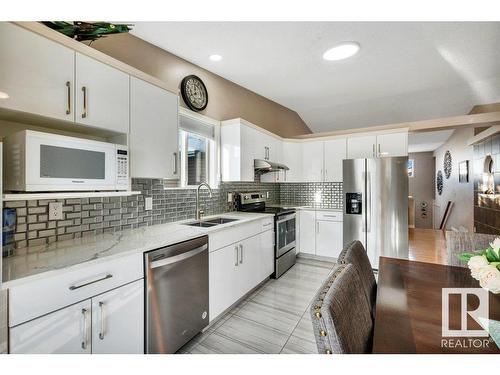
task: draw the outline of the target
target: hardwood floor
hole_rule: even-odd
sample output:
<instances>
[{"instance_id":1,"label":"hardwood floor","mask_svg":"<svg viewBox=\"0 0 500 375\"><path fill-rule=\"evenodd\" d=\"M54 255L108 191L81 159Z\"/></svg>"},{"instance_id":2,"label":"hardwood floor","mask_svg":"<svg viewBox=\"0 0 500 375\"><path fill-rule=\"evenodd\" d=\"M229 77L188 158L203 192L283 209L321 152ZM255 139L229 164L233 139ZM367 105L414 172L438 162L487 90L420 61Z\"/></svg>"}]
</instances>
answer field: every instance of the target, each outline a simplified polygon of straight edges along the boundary
<instances>
[{"instance_id":1,"label":"hardwood floor","mask_svg":"<svg viewBox=\"0 0 500 375\"><path fill-rule=\"evenodd\" d=\"M409 259L411 260L439 264L448 264L448 259L447 254L445 232L440 230L411 228L413 229L409 229Z\"/></svg>"}]
</instances>

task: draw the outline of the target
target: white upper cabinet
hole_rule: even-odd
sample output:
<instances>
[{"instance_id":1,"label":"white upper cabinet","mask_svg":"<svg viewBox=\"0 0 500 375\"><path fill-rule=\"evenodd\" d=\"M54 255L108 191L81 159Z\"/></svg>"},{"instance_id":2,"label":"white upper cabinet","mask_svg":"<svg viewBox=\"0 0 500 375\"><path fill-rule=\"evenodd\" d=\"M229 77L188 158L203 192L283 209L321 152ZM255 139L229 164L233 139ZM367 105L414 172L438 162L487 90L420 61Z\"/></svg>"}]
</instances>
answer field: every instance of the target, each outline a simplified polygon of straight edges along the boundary
<instances>
[{"instance_id":1,"label":"white upper cabinet","mask_svg":"<svg viewBox=\"0 0 500 375\"><path fill-rule=\"evenodd\" d=\"M407 156L408 132L397 132L395 133L387 133L363 136L352 136L347 139L347 159L366 158L391 157L394 156Z\"/></svg>"},{"instance_id":2,"label":"white upper cabinet","mask_svg":"<svg viewBox=\"0 0 500 375\"><path fill-rule=\"evenodd\" d=\"M282 140L268 134L260 133L260 139L259 144L264 143L265 147L264 152L265 160L267 160L276 163L283 163L283 144ZM278 171L264 174L260 177L262 182L283 182L285 179L285 171Z\"/></svg>"},{"instance_id":3,"label":"white upper cabinet","mask_svg":"<svg viewBox=\"0 0 500 375\"><path fill-rule=\"evenodd\" d=\"M356 136L347 138L347 159L370 158L376 157L376 135L369 135L367 136Z\"/></svg>"},{"instance_id":4,"label":"white upper cabinet","mask_svg":"<svg viewBox=\"0 0 500 375\"><path fill-rule=\"evenodd\" d=\"M129 144L130 150L130 159L131 177L158 178L176 179L179 175L178 159L178 96L170 92L131 76L130 81L130 140Z\"/></svg>"},{"instance_id":5,"label":"white upper cabinet","mask_svg":"<svg viewBox=\"0 0 500 375\"><path fill-rule=\"evenodd\" d=\"M377 136L377 151L378 157L408 156L408 132L401 132L399 133L381 134Z\"/></svg>"},{"instance_id":6,"label":"white upper cabinet","mask_svg":"<svg viewBox=\"0 0 500 375\"><path fill-rule=\"evenodd\" d=\"M129 75L98 61L76 52L75 76L76 82L76 95L75 122L82 124L89 125L121 133L127 133L129 126Z\"/></svg>"},{"instance_id":7,"label":"white upper cabinet","mask_svg":"<svg viewBox=\"0 0 500 375\"><path fill-rule=\"evenodd\" d=\"M285 178L284 182L303 182L302 172L303 168L302 167L303 159L302 154L303 150L302 147L302 143L296 142L292 142L285 141L283 144L283 163L290 169L283 174Z\"/></svg>"},{"instance_id":8,"label":"white upper cabinet","mask_svg":"<svg viewBox=\"0 0 500 375\"><path fill-rule=\"evenodd\" d=\"M345 138L341 138L329 140L324 142L324 182L339 182L343 181L343 174L342 170L343 166L343 160L346 159L347 154L346 147L347 143Z\"/></svg>"},{"instance_id":9,"label":"white upper cabinet","mask_svg":"<svg viewBox=\"0 0 500 375\"><path fill-rule=\"evenodd\" d=\"M304 182L323 182L323 162L324 156L323 145L323 141L313 141L311 142L304 142L302 145L303 148L302 153L302 178Z\"/></svg>"},{"instance_id":10,"label":"white upper cabinet","mask_svg":"<svg viewBox=\"0 0 500 375\"><path fill-rule=\"evenodd\" d=\"M74 96L74 66L75 52L72 50L38 35L7 22L0 22L0 90L8 94L10 98L0 100L0 107L8 109L30 113L37 115L61 120L74 121L75 109L73 104Z\"/></svg>"}]
</instances>

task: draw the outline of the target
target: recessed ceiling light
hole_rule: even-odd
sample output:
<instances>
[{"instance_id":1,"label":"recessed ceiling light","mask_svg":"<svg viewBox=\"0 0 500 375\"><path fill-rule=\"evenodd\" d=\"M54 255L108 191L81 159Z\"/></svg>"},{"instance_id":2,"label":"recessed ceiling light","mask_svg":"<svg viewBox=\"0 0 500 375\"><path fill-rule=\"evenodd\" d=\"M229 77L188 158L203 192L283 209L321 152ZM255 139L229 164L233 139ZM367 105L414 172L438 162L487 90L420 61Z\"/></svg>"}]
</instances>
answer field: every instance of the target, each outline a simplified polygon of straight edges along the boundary
<instances>
[{"instance_id":1,"label":"recessed ceiling light","mask_svg":"<svg viewBox=\"0 0 500 375\"><path fill-rule=\"evenodd\" d=\"M217 54L213 54L209 56L209 59L212 61L218 61L222 60L222 56Z\"/></svg>"},{"instance_id":2,"label":"recessed ceiling light","mask_svg":"<svg viewBox=\"0 0 500 375\"><path fill-rule=\"evenodd\" d=\"M359 43L355 42L346 42L339 44L334 47L327 50L323 55L323 59L330 61L335 61L345 59L350 57L356 54L360 49Z\"/></svg>"},{"instance_id":3,"label":"recessed ceiling light","mask_svg":"<svg viewBox=\"0 0 500 375\"><path fill-rule=\"evenodd\" d=\"M6 93L2 91L0 91L0 99L8 99L9 97L10 96Z\"/></svg>"}]
</instances>

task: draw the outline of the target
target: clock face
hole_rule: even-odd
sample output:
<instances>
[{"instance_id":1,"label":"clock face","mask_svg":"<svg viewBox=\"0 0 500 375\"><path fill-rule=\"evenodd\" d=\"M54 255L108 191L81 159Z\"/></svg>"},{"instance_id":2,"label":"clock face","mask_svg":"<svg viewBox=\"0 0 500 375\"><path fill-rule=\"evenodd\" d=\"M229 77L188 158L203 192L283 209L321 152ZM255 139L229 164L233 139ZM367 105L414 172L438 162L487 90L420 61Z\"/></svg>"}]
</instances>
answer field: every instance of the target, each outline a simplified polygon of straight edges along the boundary
<instances>
[{"instance_id":1,"label":"clock face","mask_svg":"<svg viewBox=\"0 0 500 375\"><path fill-rule=\"evenodd\" d=\"M201 79L194 75L191 75L184 78L181 83L181 93L184 101L188 106L191 109L195 111L200 111L205 109L208 103L208 95L207 90L204 84Z\"/></svg>"}]
</instances>

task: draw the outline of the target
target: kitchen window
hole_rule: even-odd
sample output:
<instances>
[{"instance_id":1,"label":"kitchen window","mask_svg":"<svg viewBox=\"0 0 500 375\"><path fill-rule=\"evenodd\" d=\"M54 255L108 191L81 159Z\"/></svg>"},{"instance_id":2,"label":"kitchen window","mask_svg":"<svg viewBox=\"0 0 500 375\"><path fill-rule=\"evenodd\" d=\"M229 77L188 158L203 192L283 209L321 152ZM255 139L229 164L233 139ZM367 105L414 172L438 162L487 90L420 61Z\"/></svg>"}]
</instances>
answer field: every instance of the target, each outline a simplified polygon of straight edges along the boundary
<instances>
[{"instance_id":1,"label":"kitchen window","mask_svg":"<svg viewBox=\"0 0 500 375\"><path fill-rule=\"evenodd\" d=\"M201 183L207 183L212 187L216 187L217 181L217 149L216 134L218 130L214 125L208 124L197 118L186 116L181 114L180 119L179 141L180 149L180 169L181 173L180 180L180 187L192 187L197 186Z\"/></svg>"}]
</instances>

